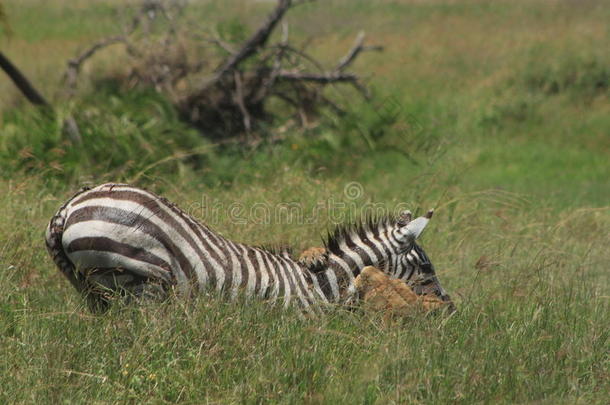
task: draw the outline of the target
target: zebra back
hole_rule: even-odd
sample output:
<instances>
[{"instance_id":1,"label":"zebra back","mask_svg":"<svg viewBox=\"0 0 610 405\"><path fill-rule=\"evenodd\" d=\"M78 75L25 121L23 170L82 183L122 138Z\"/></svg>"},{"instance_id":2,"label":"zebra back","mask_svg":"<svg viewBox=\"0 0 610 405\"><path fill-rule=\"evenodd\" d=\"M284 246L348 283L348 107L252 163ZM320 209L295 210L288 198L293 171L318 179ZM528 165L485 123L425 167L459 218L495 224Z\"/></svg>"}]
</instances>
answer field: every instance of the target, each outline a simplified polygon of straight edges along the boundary
<instances>
[{"instance_id":1,"label":"zebra back","mask_svg":"<svg viewBox=\"0 0 610 405\"><path fill-rule=\"evenodd\" d=\"M46 237L50 252L59 268L79 291L94 296L89 290L93 284L112 290L126 288L133 292L148 285L161 284L163 292L173 288L181 295L190 296L194 293L212 289L235 297L241 290L248 296L256 296L282 302L286 307L293 299L301 307L308 308L320 295L306 269L291 258L286 251L275 253L268 250L231 241L202 224L167 200L142 189L123 184L105 184L80 192L63 205L50 222Z\"/></svg>"}]
</instances>

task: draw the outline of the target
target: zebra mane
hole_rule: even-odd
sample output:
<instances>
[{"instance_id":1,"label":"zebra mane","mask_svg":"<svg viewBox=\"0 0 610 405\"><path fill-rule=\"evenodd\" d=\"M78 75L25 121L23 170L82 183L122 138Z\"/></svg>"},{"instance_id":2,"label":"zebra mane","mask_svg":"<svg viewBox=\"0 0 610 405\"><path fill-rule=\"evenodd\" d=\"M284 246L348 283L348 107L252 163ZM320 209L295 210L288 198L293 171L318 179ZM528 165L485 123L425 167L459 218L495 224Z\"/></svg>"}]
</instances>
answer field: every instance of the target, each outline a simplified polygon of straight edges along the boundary
<instances>
[{"instance_id":1,"label":"zebra mane","mask_svg":"<svg viewBox=\"0 0 610 405\"><path fill-rule=\"evenodd\" d=\"M379 230L396 223L397 219L394 215L387 215L376 217L371 215L367 215L354 223L348 224L340 224L335 227L333 231L329 231L327 237L323 242L326 249L330 252L336 254L340 254L342 250L339 245L345 242L349 246L353 245L352 236L358 236L361 238L365 238L368 233Z\"/></svg>"}]
</instances>

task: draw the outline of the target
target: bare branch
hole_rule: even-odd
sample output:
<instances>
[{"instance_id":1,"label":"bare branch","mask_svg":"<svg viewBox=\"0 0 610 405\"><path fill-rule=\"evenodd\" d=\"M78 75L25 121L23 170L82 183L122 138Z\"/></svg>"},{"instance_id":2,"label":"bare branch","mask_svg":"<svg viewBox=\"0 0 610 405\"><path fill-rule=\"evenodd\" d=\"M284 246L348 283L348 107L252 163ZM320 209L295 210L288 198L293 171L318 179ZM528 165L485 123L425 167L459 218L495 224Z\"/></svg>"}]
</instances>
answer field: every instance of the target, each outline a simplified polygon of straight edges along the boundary
<instances>
[{"instance_id":1,"label":"bare branch","mask_svg":"<svg viewBox=\"0 0 610 405\"><path fill-rule=\"evenodd\" d=\"M244 101L242 81L241 82L240 72L234 71L235 88L236 90L234 96L235 101L239 108L243 118L244 127L247 133L249 133L251 129L251 122L250 115L247 109Z\"/></svg>"},{"instance_id":2,"label":"bare branch","mask_svg":"<svg viewBox=\"0 0 610 405\"><path fill-rule=\"evenodd\" d=\"M241 62L250 56L266 43L271 33L277 24L291 5L291 0L279 0L276 8L269 16L266 21L243 46L238 52L226 61L218 70L218 75L221 76L238 66Z\"/></svg>"},{"instance_id":3,"label":"bare branch","mask_svg":"<svg viewBox=\"0 0 610 405\"><path fill-rule=\"evenodd\" d=\"M281 42L279 42L283 45L287 45L288 44L289 32L289 28L288 23L284 22L282 24L282 33Z\"/></svg>"},{"instance_id":4,"label":"bare branch","mask_svg":"<svg viewBox=\"0 0 610 405\"><path fill-rule=\"evenodd\" d=\"M102 49L111 45L119 43L125 43L126 39L124 36L117 36L106 38L97 42L92 45L78 56L68 61L68 66L63 76L62 80L66 85L70 92L74 92L76 88L78 76L82 65L86 60L90 58L96 53Z\"/></svg>"},{"instance_id":5,"label":"bare branch","mask_svg":"<svg viewBox=\"0 0 610 405\"><path fill-rule=\"evenodd\" d=\"M211 38L206 38L204 39L205 41L213 44L219 47L229 54L233 54L236 52L234 48L228 43L224 41L217 37L213 37Z\"/></svg>"},{"instance_id":6,"label":"bare branch","mask_svg":"<svg viewBox=\"0 0 610 405\"><path fill-rule=\"evenodd\" d=\"M320 99L330 107L335 113L339 115L344 115L346 111L341 108L335 103L323 95L319 95Z\"/></svg>"},{"instance_id":7,"label":"bare branch","mask_svg":"<svg viewBox=\"0 0 610 405\"><path fill-rule=\"evenodd\" d=\"M127 52L132 55L137 55L139 52L130 45L127 38L139 28L142 22L146 17L150 18L155 16L157 11L161 12L165 16L167 20L173 23L172 19L168 14L163 6L160 2L152 1L144 1L138 13L132 19L128 27L124 30L124 34L103 39L95 43L88 48L76 57L68 61L68 66L62 78L62 82L64 82L69 92L72 93L76 90L78 76L80 72L81 67L84 62L93 56L99 51L111 45L122 43L127 47Z\"/></svg>"},{"instance_id":8,"label":"bare branch","mask_svg":"<svg viewBox=\"0 0 610 405\"><path fill-rule=\"evenodd\" d=\"M365 35L364 31L360 31L356 38L353 46L350 50L339 62L335 69L338 71L345 69L348 65L352 63L362 49L362 45Z\"/></svg>"},{"instance_id":9,"label":"bare branch","mask_svg":"<svg viewBox=\"0 0 610 405\"><path fill-rule=\"evenodd\" d=\"M383 46L363 46L363 42L365 37L364 31L360 31L355 41L353 46L350 50L339 62L335 69L337 71L342 71L352 63L356 58L360 52L367 51L379 51L383 50Z\"/></svg>"},{"instance_id":10,"label":"bare branch","mask_svg":"<svg viewBox=\"0 0 610 405\"><path fill-rule=\"evenodd\" d=\"M80 130L76 121L73 116L69 114L63 121L62 126L62 133L66 135L73 144L82 144L82 139L81 135Z\"/></svg>"},{"instance_id":11,"label":"bare branch","mask_svg":"<svg viewBox=\"0 0 610 405\"><path fill-rule=\"evenodd\" d=\"M295 71L280 71L277 75L278 80L290 81L313 82L321 84L326 84L340 82L354 82L358 80L358 78L355 74L339 72L312 73Z\"/></svg>"},{"instance_id":12,"label":"bare branch","mask_svg":"<svg viewBox=\"0 0 610 405\"><path fill-rule=\"evenodd\" d=\"M320 70L324 70L323 66L314 58L303 51L299 50L300 49L295 48L288 44L279 44L277 46L280 51L286 51L281 53L282 56L285 52L289 52L302 58L309 62L313 65ZM280 55L280 52L277 53Z\"/></svg>"},{"instance_id":13,"label":"bare branch","mask_svg":"<svg viewBox=\"0 0 610 405\"><path fill-rule=\"evenodd\" d=\"M46 107L51 107L47 100L42 96L19 69L0 51L0 67L9 77L26 98L33 104Z\"/></svg>"},{"instance_id":14,"label":"bare branch","mask_svg":"<svg viewBox=\"0 0 610 405\"><path fill-rule=\"evenodd\" d=\"M271 33L277 24L283 17L285 13L291 6L291 0L278 0L278 4L272 13L268 17L264 24L247 40L240 50L230 56L217 70L211 81L204 84L200 90L204 90L215 83L226 74L234 69L243 61L256 52L260 48L265 45Z\"/></svg>"},{"instance_id":15,"label":"bare branch","mask_svg":"<svg viewBox=\"0 0 610 405\"><path fill-rule=\"evenodd\" d=\"M289 33L288 24L284 22L282 25L282 38L280 43L277 47L273 60L271 71L263 80L261 85L257 92L256 91L252 99L256 102L260 102L268 95L276 81L277 74L281 69L282 65L282 61L285 55L286 47L288 47L288 39Z\"/></svg>"}]
</instances>

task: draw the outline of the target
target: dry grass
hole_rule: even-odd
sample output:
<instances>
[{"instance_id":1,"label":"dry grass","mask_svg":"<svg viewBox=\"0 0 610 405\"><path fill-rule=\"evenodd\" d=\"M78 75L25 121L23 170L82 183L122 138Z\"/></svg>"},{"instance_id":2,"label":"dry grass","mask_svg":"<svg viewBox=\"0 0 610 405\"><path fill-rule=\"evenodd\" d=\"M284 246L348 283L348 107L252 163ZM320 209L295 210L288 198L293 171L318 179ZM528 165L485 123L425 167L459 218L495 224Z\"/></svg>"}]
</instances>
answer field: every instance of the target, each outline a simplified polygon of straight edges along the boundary
<instances>
[{"instance_id":1,"label":"dry grass","mask_svg":"<svg viewBox=\"0 0 610 405\"><path fill-rule=\"evenodd\" d=\"M377 129L377 111L366 105L354 105L352 120L332 126L325 120L305 136L287 131L287 142L251 150L208 154L198 167L169 158L179 150L166 141L171 133L185 136L150 96L113 95L85 108L92 129L87 148L63 155L64 178L49 170L15 170L18 154L11 144L30 145L43 167L52 131L22 110L9 110L16 118L0 130L3 171L11 172L0 183L0 402L149 402L472 403L606 403L610 394L608 357L610 226L608 169L610 100L603 79L610 63L600 44L605 42L609 9L604 1L389 1L377 2L340 0L325 3L328 13L313 3L297 8L290 17L291 35L299 39L318 33L313 52L324 60L336 61L336 49L345 49L358 29L365 28L371 41L388 46L381 59L362 58L357 69L376 72L371 82L382 97L398 104L402 115L385 136L363 149L358 140ZM94 182L128 179L163 194L228 237L250 243L290 243L297 251L316 245L340 213L344 222L362 212L370 201L392 209L404 201L411 210L437 208L422 242L459 311L447 319L418 316L385 326L381 315L334 311L322 319L306 321L256 302L228 303L206 295L193 304L174 302L143 308L115 308L105 317L92 317L50 261L42 244L45 221L85 178ZM77 47L107 33L113 22L103 3L26 1L7 3L16 35L2 46L47 91L53 94L54 70ZM296 201L307 214L319 209L313 221L261 220L246 213L259 202L273 206ZM228 8L249 21L261 19L268 5L259 2L201 3L210 18L223 19ZM213 202L225 208L237 202L246 210L245 222L235 221L225 209L215 214L202 208ZM363 186L363 194L353 201L344 194L344 187L354 180ZM2 109L7 110L15 95L4 80L0 85ZM348 204L333 211L323 204L331 200ZM601 77L597 88L588 78ZM95 15L97 24L83 24Z\"/></svg>"}]
</instances>

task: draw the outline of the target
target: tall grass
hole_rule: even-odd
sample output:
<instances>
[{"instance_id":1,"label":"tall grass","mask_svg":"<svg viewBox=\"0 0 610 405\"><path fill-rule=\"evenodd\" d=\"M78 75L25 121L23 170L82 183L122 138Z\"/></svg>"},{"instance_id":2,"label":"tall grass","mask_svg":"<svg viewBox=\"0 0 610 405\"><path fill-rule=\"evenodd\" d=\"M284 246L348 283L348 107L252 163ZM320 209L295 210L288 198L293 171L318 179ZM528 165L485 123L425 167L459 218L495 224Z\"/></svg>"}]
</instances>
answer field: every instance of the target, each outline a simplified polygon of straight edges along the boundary
<instances>
[{"instance_id":1,"label":"tall grass","mask_svg":"<svg viewBox=\"0 0 610 405\"><path fill-rule=\"evenodd\" d=\"M12 102L16 94L3 90L0 146L0 403L62 402L317 403L606 403L610 393L609 323L610 202L608 57L599 46L606 39L608 10L604 2L487 1L337 1L299 6L289 17L291 38L302 42L315 32L312 53L332 64L338 49L347 49L358 29L365 28L371 42L387 45L384 54L359 59L357 69L374 72L372 103L356 102L350 93L337 88L327 95L345 103L348 114L342 118L325 112L315 127L297 131L285 120L268 129L284 139L247 148L213 145L181 123L167 101L153 92L126 91L92 82L71 105L60 105L57 121ZM105 316L92 316L49 259L43 245L43 227L55 211L83 182L127 181L160 192L231 239L257 244L290 243L297 250L320 245L320 236L340 217L352 221L372 202L391 210L403 202L413 210L438 209L422 241L445 287L457 303L458 312L450 317L416 317L386 324L379 315L334 309L324 318L307 320L257 301L226 302L208 294L190 303L175 301L138 307L115 307ZM6 5L14 37L6 44L35 82L51 93L56 89L54 72L77 47L112 31L113 15L106 2L44 2L30 0ZM192 14L231 30L242 20L251 28L265 15L265 2L203 2ZM310 222L290 218L261 220L248 209L262 203L269 207L296 202L305 214L317 213ZM66 145L59 128L62 111L75 114L83 132L83 146ZM226 207L241 202L246 221L235 221ZM344 188L356 181L363 194L350 199ZM94 72L97 78L112 64L112 52ZM95 16L100 24L87 24Z\"/></svg>"},{"instance_id":2,"label":"tall grass","mask_svg":"<svg viewBox=\"0 0 610 405\"><path fill-rule=\"evenodd\" d=\"M302 320L295 314L256 301L228 302L207 294L190 303L175 301L136 308L116 306L106 316L89 316L82 302L50 262L42 245L41 229L66 192L57 195L36 180L26 179L22 182L2 183L2 203L6 213L0 225L2 291L0 305L3 402L62 401L247 402L476 402L556 401L603 403L608 393L608 249L609 212L585 209L556 215L513 196L494 193L462 195L440 209L424 242L439 271L439 275L458 303L459 312L450 317L417 317L388 324L374 314L336 310L317 320ZM285 234L284 223L232 225L225 217L214 227L234 239L272 243ZM285 174L275 186L292 181L305 187L292 189L291 198L313 207L326 193L307 185L310 181ZM316 245L320 224L309 227L290 226L294 245ZM243 192L246 202L270 200L267 186L257 186ZM200 197L199 193L182 189L172 197L185 207ZM235 192L218 193L220 201L230 201Z\"/></svg>"}]
</instances>

